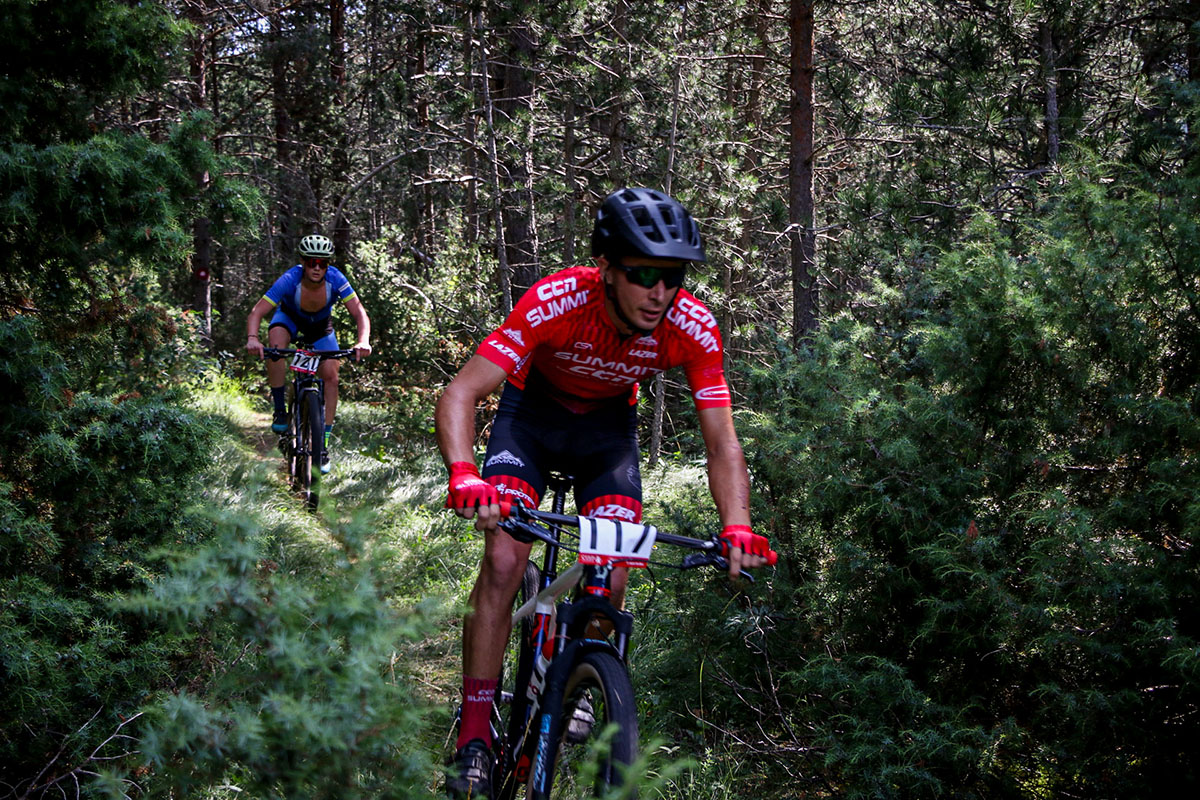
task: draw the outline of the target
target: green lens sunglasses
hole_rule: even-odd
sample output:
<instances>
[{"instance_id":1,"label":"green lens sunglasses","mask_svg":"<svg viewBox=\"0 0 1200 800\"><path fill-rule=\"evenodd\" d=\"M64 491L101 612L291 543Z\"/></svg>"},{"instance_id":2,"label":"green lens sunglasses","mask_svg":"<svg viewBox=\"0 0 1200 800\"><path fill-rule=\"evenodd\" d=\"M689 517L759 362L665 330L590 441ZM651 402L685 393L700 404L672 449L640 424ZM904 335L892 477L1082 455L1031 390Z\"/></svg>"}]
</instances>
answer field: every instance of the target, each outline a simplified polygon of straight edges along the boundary
<instances>
[{"instance_id":1,"label":"green lens sunglasses","mask_svg":"<svg viewBox=\"0 0 1200 800\"><path fill-rule=\"evenodd\" d=\"M628 280L635 284L644 288L653 288L661 280L668 289L680 287L685 279L686 267L628 266L618 264L617 267L626 274Z\"/></svg>"}]
</instances>

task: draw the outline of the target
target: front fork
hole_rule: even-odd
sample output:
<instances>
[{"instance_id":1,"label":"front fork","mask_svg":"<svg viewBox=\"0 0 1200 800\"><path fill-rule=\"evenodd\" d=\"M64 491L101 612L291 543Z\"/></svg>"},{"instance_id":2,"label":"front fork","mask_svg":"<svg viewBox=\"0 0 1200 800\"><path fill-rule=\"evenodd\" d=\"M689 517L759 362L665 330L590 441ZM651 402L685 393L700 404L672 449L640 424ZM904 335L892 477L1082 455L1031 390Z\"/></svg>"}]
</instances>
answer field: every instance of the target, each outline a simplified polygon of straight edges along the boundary
<instances>
[{"instance_id":1,"label":"front fork","mask_svg":"<svg viewBox=\"0 0 1200 800\"><path fill-rule=\"evenodd\" d=\"M319 464L325 446L324 435L325 403L323 381L317 379L302 385L298 384L294 393L295 398L295 405L293 417L296 428L294 435L295 447L298 456L307 455ZM318 428L312 432L311 453L307 454L301 454L299 430L306 412L306 395L311 392L315 392L318 400Z\"/></svg>"}]
</instances>

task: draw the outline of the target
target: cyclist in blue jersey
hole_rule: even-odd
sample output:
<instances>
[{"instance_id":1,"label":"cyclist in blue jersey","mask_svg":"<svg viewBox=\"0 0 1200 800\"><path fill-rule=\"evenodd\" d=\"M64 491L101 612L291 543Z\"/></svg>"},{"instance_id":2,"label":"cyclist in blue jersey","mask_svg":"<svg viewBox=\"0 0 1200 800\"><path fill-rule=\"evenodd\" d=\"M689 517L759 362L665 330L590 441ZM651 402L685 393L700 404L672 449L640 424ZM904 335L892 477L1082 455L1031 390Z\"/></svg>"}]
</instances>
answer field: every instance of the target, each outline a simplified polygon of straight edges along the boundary
<instances>
[{"instance_id":1,"label":"cyclist in blue jersey","mask_svg":"<svg viewBox=\"0 0 1200 800\"><path fill-rule=\"evenodd\" d=\"M302 261L281 276L251 310L247 323L247 351L259 358L263 358L263 345L259 339L259 330L263 319L273 311L268 330L269 347L286 348L298 340L313 350L333 350L340 349L333 327L332 310L337 301L343 302L357 326L357 342L353 347L356 361L370 354L370 319L346 276L330 263L334 250L332 241L323 235L316 234L303 237L298 248ZM337 406L339 361L334 358L322 361L319 373L325 384L325 444L320 471L326 473L330 471L329 442ZM281 360L267 360L267 374L274 407L272 430L280 434L287 429L286 397L285 392L286 364Z\"/></svg>"}]
</instances>

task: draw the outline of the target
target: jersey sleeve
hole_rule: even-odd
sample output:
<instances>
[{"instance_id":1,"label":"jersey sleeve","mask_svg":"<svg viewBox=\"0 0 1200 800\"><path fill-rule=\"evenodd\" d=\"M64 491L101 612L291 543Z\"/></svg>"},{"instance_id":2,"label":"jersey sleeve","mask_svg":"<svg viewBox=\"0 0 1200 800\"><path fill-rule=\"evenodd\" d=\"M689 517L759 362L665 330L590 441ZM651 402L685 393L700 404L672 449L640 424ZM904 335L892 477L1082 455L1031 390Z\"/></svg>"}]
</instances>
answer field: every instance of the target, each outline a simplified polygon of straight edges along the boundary
<instances>
[{"instance_id":1,"label":"jersey sleeve","mask_svg":"<svg viewBox=\"0 0 1200 800\"><path fill-rule=\"evenodd\" d=\"M294 292L302 271L299 266L295 266L279 277L263 296L274 306L278 306L283 298Z\"/></svg>"},{"instance_id":2,"label":"jersey sleeve","mask_svg":"<svg viewBox=\"0 0 1200 800\"><path fill-rule=\"evenodd\" d=\"M724 375L723 356L723 345L716 319L704 304L688 293L684 293L676 300L676 306L668 316L669 321L674 325L684 345L685 357L682 364L697 409L732 406L732 398Z\"/></svg>"},{"instance_id":3,"label":"jersey sleeve","mask_svg":"<svg viewBox=\"0 0 1200 800\"><path fill-rule=\"evenodd\" d=\"M700 410L717 407L727 407L732 405L732 397L725 378L722 353L719 349L716 353L707 353L684 367L691 393L696 406Z\"/></svg>"},{"instance_id":4,"label":"jersey sleeve","mask_svg":"<svg viewBox=\"0 0 1200 800\"><path fill-rule=\"evenodd\" d=\"M527 315L536 304L536 294L532 288L522 296L502 325L485 338L475 352L499 366L511 375L520 370L532 352L537 343L534 327L528 322Z\"/></svg>"},{"instance_id":5,"label":"jersey sleeve","mask_svg":"<svg viewBox=\"0 0 1200 800\"><path fill-rule=\"evenodd\" d=\"M334 295L343 302L354 296L355 292L348 278L341 271L336 268L331 266L327 271L326 279L332 287Z\"/></svg>"}]
</instances>

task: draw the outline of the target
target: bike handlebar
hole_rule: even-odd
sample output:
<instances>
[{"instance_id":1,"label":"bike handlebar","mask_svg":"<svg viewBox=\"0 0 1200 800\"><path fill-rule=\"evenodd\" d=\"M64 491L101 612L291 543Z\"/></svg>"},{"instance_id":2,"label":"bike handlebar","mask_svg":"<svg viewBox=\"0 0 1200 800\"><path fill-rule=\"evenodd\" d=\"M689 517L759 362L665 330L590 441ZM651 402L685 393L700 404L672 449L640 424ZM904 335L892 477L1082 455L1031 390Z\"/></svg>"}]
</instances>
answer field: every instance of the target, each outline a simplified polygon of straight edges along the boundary
<instances>
[{"instance_id":1,"label":"bike handlebar","mask_svg":"<svg viewBox=\"0 0 1200 800\"><path fill-rule=\"evenodd\" d=\"M549 532L536 523L545 523L578 527L580 517L541 511L525 507L521 504L502 500L500 504L503 520L499 526L510 533L520 533L552 545L561 546L561 542ZM710 539L701 539L658 531L655 541L697 551L685 557L679 565L670 565L682 569L691 569L706 566L712 566L721 570L728 569L729 543L715 535ZM776 551L768 550L767 565L776 565L778 555ZM753 577L743 569L742 574L753 583Z\"/></svg>"},{"instance_id":2,"label":"bike handlebar","mask_svg":"<svg viewBox=\"0 0 1200 800\"><path fill-rule=\"evenodd\" d=\"M321 350L310 350L302 348L285 348L263 347L263 357L273 360L278 360L282 358L287 358L301 351L319 356L321 360L334 359L343 359L354 355L355 349Z\"/></svg>"}]
</instances>

